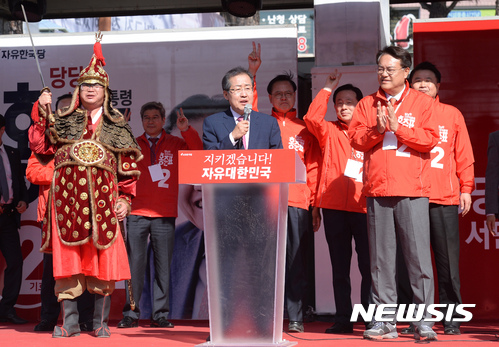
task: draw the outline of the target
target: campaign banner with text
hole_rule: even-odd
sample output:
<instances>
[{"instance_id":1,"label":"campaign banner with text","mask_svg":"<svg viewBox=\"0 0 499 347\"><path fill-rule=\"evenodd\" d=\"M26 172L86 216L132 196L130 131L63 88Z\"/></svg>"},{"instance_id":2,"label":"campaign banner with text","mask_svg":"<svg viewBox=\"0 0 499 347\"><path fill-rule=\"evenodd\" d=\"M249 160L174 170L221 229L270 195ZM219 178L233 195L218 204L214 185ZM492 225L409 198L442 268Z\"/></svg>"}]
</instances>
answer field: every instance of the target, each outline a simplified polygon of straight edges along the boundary
<instances>
[{"instance_id":1,"label":"campaign banner with text","mask_svg":"<svg viewBox=\"0 0 499 347\"><path fill-rule=\"evenodd\" d=\"M223 76L230 68L238 66L248 67L248 55L252 50L252 41L260 43L262 48L262 65L258 73L258 82L263 96L266 91L266 85L274 76L285 71L291 71L296 77L297 65L296 40L297 33L296 26L212 28L184 30L105 32L101 44L106 63L105 70L109 75L113 106L125 114L130 114L129 122L136 137L144 133L139 113L141 105L150 101L161 101L165 107L167 116L175 111L179 105L199 114L190 120L190 124L201 134L202 120L208 115L229 107L223 97L221 82ZM30 154L28 143L28 129L31 123L30 115L33 104L38 98L43 87L35 61L35 54L39 60L44 81L53 94L53 107L58 96L74 91L80 70L87 66L93 53L94 33L77 33L73 34L42 34L32 37L36 48L32 49L29 37L25 35L0 36L0 113L5 116L7 124L3 142L20 150L24 169ZM40 286L42 275L41 232L36 217L38 187L26 181L29 192L29 208L22 216L22 226L20 230L24 261L22 288L16 307L20 316L34 321L39 318L40 298ZM124 301L114 298L111 319L120 318ZM261 109L272 109L267 97L260 97ZM0 288L3 287L3 275L4 261L0 259ZM124 297L124 287L121 283L114 297ZM187 221L190 217L184 214L177 218L177 225ZM173 129L172 134L179 136L177 130ZM157 193L167 185L161 185Z\"/></svg>"}]
</instances>

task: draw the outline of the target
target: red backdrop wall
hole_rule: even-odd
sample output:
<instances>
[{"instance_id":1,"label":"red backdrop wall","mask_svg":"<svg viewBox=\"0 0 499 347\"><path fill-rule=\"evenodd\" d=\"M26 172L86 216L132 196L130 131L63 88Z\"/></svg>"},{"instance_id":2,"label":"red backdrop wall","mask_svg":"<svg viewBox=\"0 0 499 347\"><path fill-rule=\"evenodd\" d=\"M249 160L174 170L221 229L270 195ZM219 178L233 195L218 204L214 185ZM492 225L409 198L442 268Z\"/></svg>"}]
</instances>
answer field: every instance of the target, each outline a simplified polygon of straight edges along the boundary
<instances>
[{"instance_id":1,"label":"red backdrop wall","mask_svg":"<svg viewBox=\"0 0 499 347\"><path fill-rule=\"evenodd\" d=\"M494 237L487 231L485 223L485 205L484 196L487 156L488 134L499 129L499 20L474 20L458 21L446 19L442 21L418 22L414 24L414 65L424 61L429 61L435 64L442 74L442 80L439 94L442 102L456 106L464 115L473 147L475 159L475 173L476 189L472 196L473 204L471 212L460 220L461 257L460 255L461 292L464 303L476 304L476 309L471 309L475 319L497 319L499 306L496 290L499 286L497 264L499 257L499 233Z\"/></svg>"}]
</instances>

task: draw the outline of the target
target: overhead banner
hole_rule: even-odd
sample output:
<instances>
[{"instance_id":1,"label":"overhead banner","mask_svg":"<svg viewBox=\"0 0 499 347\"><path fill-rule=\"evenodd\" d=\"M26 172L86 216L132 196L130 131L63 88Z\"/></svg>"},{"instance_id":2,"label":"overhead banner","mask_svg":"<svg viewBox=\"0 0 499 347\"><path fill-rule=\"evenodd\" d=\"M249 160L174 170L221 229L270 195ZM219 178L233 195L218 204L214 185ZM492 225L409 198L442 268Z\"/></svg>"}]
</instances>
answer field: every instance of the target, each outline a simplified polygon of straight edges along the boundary
<instances>
[{"instance_id":1,"label":"overhead banner","mask_svg":"<svg viewBox=\"0 0 499 347\"><path fill-rule=\"evenodd\" d=\"M105 70L109 74L113 106L129 117L129 122L136 137L144 133L139 113L142 105L150 101L160 101L165 106L167 117L170 113L175 114L175 107L180 105L185 109L190 109L190 123L201 134L203 117L229 107L222 94L221 79L228 70L237 66L247 67L253 41L261 44L262 64L258 73L258 87L260 91L259 109L270 110L271 106L266 95L266 86L274 76L285 71L291 71L296 77L297 65L296 41L297 31L295 26L274 26L266 27L206 28L208 29L119 32L105 32L101 44L106 63ZM81 69L87 66L93 53L94 33L34 35L33 39L36 49L32 49L28 35L0 36L0 113L6 117L7 126L3 139L4 143L20 150L24 169L30 154L28 143L28 129L31 123L30 114L33 104L38 98L43 86L36 66L35 54L38 58L45 83L52 90L54 106L57 97L73 91ZM42 275L41 233L36 218L38 187L27 182L30 195L29 208L22 216L22 227L20 231L24 259L23 278L20 298L16 307L20 316L34 320L39 318L40 296L40 287ZM114 318L120 318L123 300L113 300ZM189 212L177 219L178 224L189 222ZM3 287L3 270L0 274L0 287ZM191 201L189 196L183 194L182 198ZM3 258L0 262L0 271L4 266ZM171 134L179 135L174 129ZM124 295L122 291L114 296Z\"/></svg>"}]
</instances>

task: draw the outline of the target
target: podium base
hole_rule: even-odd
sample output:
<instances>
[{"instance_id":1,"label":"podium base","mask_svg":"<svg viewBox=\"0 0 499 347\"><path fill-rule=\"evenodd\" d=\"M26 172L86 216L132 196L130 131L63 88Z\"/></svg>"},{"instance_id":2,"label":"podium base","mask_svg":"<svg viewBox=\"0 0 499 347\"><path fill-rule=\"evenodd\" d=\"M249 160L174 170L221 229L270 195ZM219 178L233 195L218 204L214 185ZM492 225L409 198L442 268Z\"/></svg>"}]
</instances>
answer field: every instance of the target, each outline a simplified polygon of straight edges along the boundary
<instances>
[{"instance_id":1,"label":"podium base","mask_svg":"<svg viewBox=\"0 0 499 347\"><path fill-rule=\"evenodd\" d=\"M292 346L297 345L297 342L293 342L285 340L282 341L278 343L268 343L250 342L246 342L236 343L232 342L228 343L224 343L208 342L197 345L194 347L229 347L227 346L236 347L288 347Z\"/></svg>"}]
</instances>

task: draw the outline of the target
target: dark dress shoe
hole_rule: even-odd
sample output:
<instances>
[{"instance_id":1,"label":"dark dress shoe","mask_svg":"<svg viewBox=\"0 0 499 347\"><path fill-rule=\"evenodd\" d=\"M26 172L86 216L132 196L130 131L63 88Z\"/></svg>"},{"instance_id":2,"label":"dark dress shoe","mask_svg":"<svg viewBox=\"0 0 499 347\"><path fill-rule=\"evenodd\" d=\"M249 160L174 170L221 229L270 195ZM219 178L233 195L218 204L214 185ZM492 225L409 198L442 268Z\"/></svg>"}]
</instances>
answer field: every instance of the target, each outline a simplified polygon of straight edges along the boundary
<instances>
[{"instance_id":1,"label":"dark dress shoe","mask_svg":"<svg viewBox=\"0 0 499 347\"><path fill-rule=\"evenodd\" d=\"M161 317L157 320L151 320L151 322L150 326L153 327L172 328L175 326L164 317Z\"/></svg>"},{"instance_id":2,"label":"dark dress shoe","mask_svg":"<svg viewBox=\"0 0 499 347\"><path fill-rule=\"evenodd\" d=\"M401 332L402 335L414 335L415 331L415 326L412 324L410 324L409 327L402 329Z\"/></svg>"},{"instance_id":3,"label":"dark dress shoe","mask_svg":"<svg viewBox=\"0 0 499 347\"><path fill-rule=\"evenodd\" d=\"M352 324L344 323L340 323L336 322L338 323L333 324L330 328L326 329L325 333L332 334L342 334L353 333L353 326Z\"/></svg>"},{"instance_id":4,"label":"dark dress shoe","mask_svg":"<svg viewBox=\"0 0 499 347\"><path fill-rule=\"evenodd\" d=\"M44 319L45 320L41 320L34 328L34 331L40 331L53 332L54 328L56 325L56 323L52 322L49 321Z\"/></svg>"},{"instance_id":5,"label":"dark dress shoe","mask_svg":"<svg viewBox=\"0 0 499 347\"><path fill-rule=\"evenodd\" d=\"M82 331L91 332L94 330L93 327L93 320L87 320L89 321L79 323L81 332Z\"/></svg>"},{"instance_id":6,"label":"dark dress shoe","mask_svg":"<svg viewBox=\"0 0 499 347\"><path fill-rule=\"evenodd\" d=\"M14 313L12 313L2 316L0 316L0 322L9 322L15 324L24 324L28 323L28 321L19 317Z\"/></svg>"},{"instance_id":7,"label":"dark dress shoe","mask_svg":"<svg viewBox=\"0 0 499 347\"><path fill-rule=\"evenodd\" d=\"M444 334L447 335L461 335L460 329L457 326L451 325L444 327Z\"/></svg>"},{"instance_id":8,"label":"dark dress shoe","mask_svg":"<svg viewBox=\"0 0 499 347\"><path fill-rule=\"evenodd\" d=\"M126 316L118 323L117 327L120 328L127 328L138 327L138 319L134 319L128 316Z\"/></svg>"},{"instance_id":9,"label":"dark dress shoe","mask_svg":"<svg viewBox=\"0 0 499 347\"><path fill-rule=\"evenodd\" d=\"M304 331L304 326L302 322L300 321L290 321L288 327L288 331L290 332L303 333Z\"/></svg>"}]
</instances>

